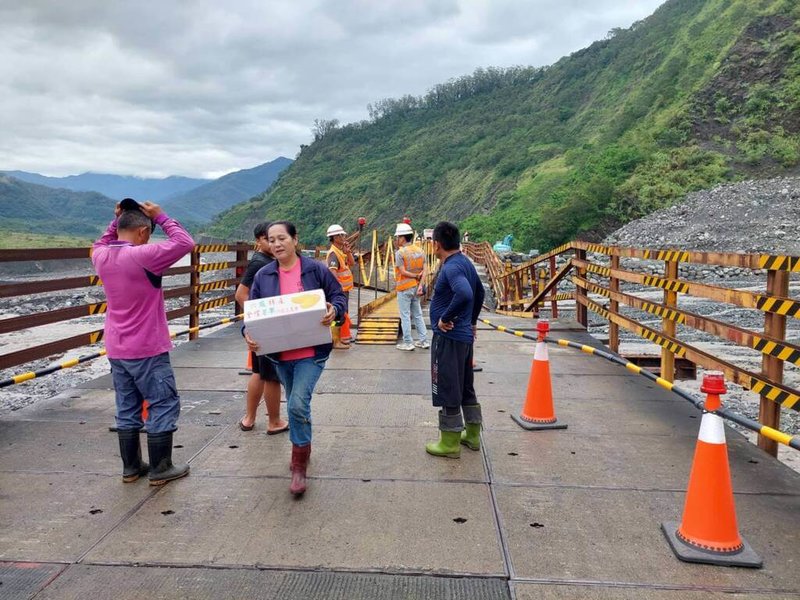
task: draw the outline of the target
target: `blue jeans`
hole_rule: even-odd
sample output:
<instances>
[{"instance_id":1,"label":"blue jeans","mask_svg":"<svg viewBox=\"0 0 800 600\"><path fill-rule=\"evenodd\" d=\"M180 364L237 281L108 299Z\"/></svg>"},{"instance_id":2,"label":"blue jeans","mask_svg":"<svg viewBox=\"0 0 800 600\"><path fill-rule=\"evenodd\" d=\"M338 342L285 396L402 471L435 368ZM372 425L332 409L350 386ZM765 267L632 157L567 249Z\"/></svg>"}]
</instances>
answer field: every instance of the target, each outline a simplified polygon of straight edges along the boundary
<instances>
[{"instance_id":1,"label":"blue jeans","mask_svg":"<svg viewBox=\"0 0 800 600\"><path fill-rule=\"evenodd\" d=\"M411 333L411 319L413 318L415 326L418 332L420 342L427 342L427 328L423 317L420 298L417 294L417 288L415 287L408 290L398 291L397 295L403 338L403 343L412 343L413 339Z\"/></svg>"},{"instance_id":2,"label":"blue jeans","mask_svg":"<svg viewBox=\"0 0 800 600\"><path fill-rule=\"evenodd\" d=\"M299 446L305 446L310 444L312 439L311 414L311 397L317 382L321 375L325 365L327 358L307 358L289 361L280 361L276 363L276 369L284 387L287 401L287 411L290 425L289 436L292 444Z\"/></svg>"},{"instance_id":3,"label":"blue jeans","mask_svg":"<svg viewBox=\"0 0 800 600\"><path fill-rule=\"evenodd\" d=\"M148 433L160 433L176 431L180 408L180 398L177 392L174 374L170 363L169 354L165 352L157 356L139 359L109 359L115 391L116 413L116 425L119 430L140 430L144 424L142 417L143 400L148 400L148 416L146 425Z\"/></svg>"}]
</instances>

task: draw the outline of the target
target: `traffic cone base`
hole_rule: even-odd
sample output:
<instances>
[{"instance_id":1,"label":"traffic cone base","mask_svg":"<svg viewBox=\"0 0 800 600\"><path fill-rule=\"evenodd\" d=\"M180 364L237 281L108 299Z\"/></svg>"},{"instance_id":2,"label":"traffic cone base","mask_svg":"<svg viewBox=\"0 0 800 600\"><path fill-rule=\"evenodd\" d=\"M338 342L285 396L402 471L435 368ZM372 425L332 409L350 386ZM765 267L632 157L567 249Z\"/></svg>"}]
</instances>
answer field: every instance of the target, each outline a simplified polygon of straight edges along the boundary
<instances>
[{"instance_id":1,"label":"traffic cone base","mask_svg":"<svg viewBox=\"0 0 800 600\"><path fill-rule=\"evenodd\" d=\"M751 568L759 568L763 567L763 561L747 542L742 538L742 549L732 552L717 552L696 546L681 539L678 534L679 522L664 522L661 526L663 532L676 556L681 560L685 562L701 563L722 566L733 566Z\"/></svg>"},{"instance_id":2,"label":"traffic cone base","mask_svg":"<svg viewBox=\"0 0 800 600\"><path fill-rule=\"evenodd\" d=\"M529 431L538 430L561 429L567 429L567 424L558 423L556 419L549 421L530 420L521 415L519 416L515 415L511 415L511 418L520 426L524 429Z\"/></svg>"},{"instance_id":3,"label":"traffic cone base","mask_svg":"<svg viewBox=\"0 0 800 600\"><path fill-rule=\"evenodd\" d=\"M239 375L252 375L253 371L252 358L252 353L248 351L247 354L246 364L246 368L238 372Z\"/></svg>"}]
</instances>

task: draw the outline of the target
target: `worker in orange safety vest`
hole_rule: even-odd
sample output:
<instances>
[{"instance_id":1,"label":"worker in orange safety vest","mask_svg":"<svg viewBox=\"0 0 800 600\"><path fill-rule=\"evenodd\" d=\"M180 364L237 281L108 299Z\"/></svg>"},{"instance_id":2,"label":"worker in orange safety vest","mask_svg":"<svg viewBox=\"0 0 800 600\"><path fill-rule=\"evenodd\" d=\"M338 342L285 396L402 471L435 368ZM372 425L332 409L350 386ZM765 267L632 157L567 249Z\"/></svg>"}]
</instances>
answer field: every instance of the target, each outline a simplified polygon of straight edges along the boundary
<instances>
[{"instance_id":1,"label":"worker in orange safety vest","mask_svg":"<svg viewBox=\"0 0 800 600\"><path fill-rule=\"evenodd\" d=\"M346 238L346 232L340 225L334 224L328 228L326 234L332 244L327 255L327 265L338 281L349 300L349 293L353 286L353 276L351 268L355 262L354 257ZM349 314L345 312L343 322L332 325L333 349L349 349L351 340L350 319Z\"/></svg>"},{"instance_id":2,"label":"worker in orange safety vest","mask_svg":"<svg viewBox=\"0 0 800 600\"><path fill-rule=\"evenodd\" d=\"M422 283L425 273L425 254L418 244L413 243L414 233L409 223L398 223L394 235L397 249L395 255L395 274L397 298L400 315L403 340L395 347L400 350L412 351L416 348L426 349L430 348L426 327L422 312L420 296L422 292ZM411 328L412 319L417 330L419 338L416 342L412 339Z\"/></svg>"}]
</instances>

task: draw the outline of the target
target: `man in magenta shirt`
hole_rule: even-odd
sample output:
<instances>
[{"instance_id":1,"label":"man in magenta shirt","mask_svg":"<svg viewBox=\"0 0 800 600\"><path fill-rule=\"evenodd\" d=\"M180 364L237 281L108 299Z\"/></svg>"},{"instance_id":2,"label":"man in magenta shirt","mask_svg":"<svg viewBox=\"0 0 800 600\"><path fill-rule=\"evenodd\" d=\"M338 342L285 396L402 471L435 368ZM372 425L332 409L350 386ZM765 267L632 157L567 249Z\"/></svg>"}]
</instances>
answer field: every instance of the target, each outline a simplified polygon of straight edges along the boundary
<instances>
[{"instance_id":1,"label":"man in magenta shirt","mask_svg":"<svg viewBox=\"0 0 800 600\"><path fill-rule=\"evenodd\" d=\"M185 229L175 220L167 216L158 205L147 201L141 204L127 197L116 207L115 216L105 233L92 247L92 262L104 286L107 302L104 336L108 358L111 365L116 399L116 423L123 466L123 482L132 482L149 471L150 485L160 485L188 474L188 464L172 465L172 440L180 411L180 402L169 357L172 344L168 328L161 281L163 273L175 262L192 250L194 241ZM149 404L147 421L148 449L152 467L142 461L139 433L143 426L142 408L145 397ZM169 239L149 245L150 236L156 225L160 225Z\"/></svg>"}]
</instances>

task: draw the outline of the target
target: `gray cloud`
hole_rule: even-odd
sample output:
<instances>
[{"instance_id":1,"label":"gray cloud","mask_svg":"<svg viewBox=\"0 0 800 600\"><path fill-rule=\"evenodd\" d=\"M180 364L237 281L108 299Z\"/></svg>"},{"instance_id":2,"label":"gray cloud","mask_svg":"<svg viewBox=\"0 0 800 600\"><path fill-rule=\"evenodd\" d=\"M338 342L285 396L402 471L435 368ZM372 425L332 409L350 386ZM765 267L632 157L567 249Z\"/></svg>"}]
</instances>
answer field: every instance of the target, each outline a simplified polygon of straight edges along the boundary
<instances>
[{"instance_id":1,"label":"gray cloud","mask_svg":"<svg viewBox=\"0 0 800 600\"><path fill-rule=\"evenodd\" d=\"M336 118L346 123L366 118L366 104L388 97L424 94L429 87L486 66L546 65L600 38L613 27L625 27L653 12L665 0L346 0L255 1L109 2L98 0L0 2L0 57L0 169L22 169L60 176L89 170L146 176L213 176L262 163L281 155L292 157L310 138L314 118Z\"/></svg>"}]
</instances>

